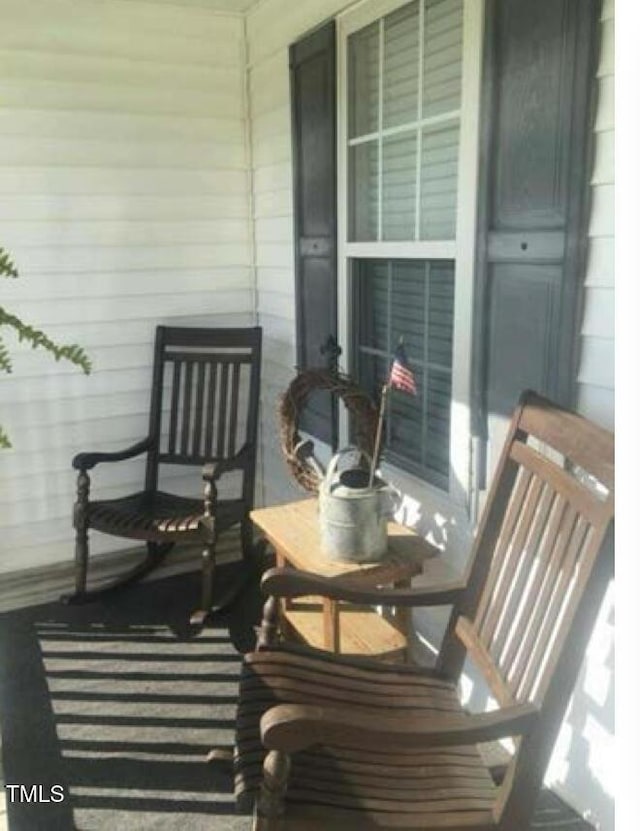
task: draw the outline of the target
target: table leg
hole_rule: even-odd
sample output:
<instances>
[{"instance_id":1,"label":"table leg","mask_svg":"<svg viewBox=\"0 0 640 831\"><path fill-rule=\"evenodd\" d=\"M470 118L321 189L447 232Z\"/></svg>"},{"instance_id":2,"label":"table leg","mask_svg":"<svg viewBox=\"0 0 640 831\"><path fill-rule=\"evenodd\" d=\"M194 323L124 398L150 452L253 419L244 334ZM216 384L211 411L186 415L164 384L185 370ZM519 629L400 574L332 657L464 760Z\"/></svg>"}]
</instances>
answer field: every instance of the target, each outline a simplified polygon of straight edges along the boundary
<instances>
[{"instance_id":1,"label":"table leg","mask_svg":"<svg viewBox=\"0 0 640 831\"><path fill-rule=\"evenodd\" d=\"M276 548L275 550L276 560L276 566L279 568L287 567L288 563L285 556ZM281 606L284 612L293 608L293 600L290 598L285 598L281 600Z\"/></svg>"},{"instance_id":2,"label":"table leg","mask_svg":"<svg viewBox=\"0 0 640 831\"><path fill-rule=\"evenodd\" d=\"M397 607L394 611L397 626L404 636L406 641L406 647L404 653L404 660L408 662L409 650L409 635L411 627L411 607ZM394 582L394 588L409 588L411 585L411 579L405 579Z\"/></svg>"},{"instance_id":3,"label":"table leg","mask_svg":"<svg viewBox=\"0 0 640 831\"><path fill-rule=\"evenodd\" d=\"M324 639L325 648L335 653L339 653L340 649L339 617L338 610L338 602L325 598L323 600L323 617Z\"/></svg>"}]
</instances>

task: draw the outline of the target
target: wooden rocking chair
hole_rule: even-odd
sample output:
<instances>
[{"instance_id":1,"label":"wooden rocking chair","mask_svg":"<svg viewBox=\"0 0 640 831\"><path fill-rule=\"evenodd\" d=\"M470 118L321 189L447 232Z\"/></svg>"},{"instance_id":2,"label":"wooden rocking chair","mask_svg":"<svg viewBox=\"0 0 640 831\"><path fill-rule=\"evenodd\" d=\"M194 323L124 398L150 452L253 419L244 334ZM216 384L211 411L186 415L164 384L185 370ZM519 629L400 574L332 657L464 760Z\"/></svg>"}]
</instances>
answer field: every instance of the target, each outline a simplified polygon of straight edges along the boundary
<instances>
[{"instance_id":1,"label":"wooden rocking chair","mask_svg":"<svg viewBox=\"0 0 640 831\"><path fill-rule=\"evenodd\" d=\"M265 574L262 587L269 595L257 651L245 656L239 697L235 759L237 798L255 804L255 829L262 831L359 831L382 828L463 831L527 831L546 768L612 569L611 544L602 544L612 521L614 498L614 443L612 434L534 394L526 393L515 413L473 549L465 581L410 589L363 588L338 577L330 579L277 568ZM303 595L322 595L346 602L396 606L452 605L452 613L434 670L390 664L276 643L278 599ZM476 664L498 706L490 712L470 714L460 704L456 689L466 656ZM483 756L484 743L513 738L515 750L499 773Z\"/></svg>"},{"instance_id":2,"label":"wooden rocking chair","mask_svg":"<svg viewBox=\"0 0 640 831\"><path fill-rule=\"evenodd\" d=\"M243 552L246 561L251 549L252 529L248 514L253 506L262 336L260 327L207 329L158 326L156 334L148 437L124 451L79 453L72 461L79 473L73 524L76 530L75 591L66 601L85 601L139 579L160 564L175 543L201 543L204 547L201 607L192 615L192 623L201 623L212 608L216 540L220 533L240 523ZM115 582L91 591L87 590L88 529L146 542L148 553L143 563ZM89 500L89 471L99 463L116 462L143 454L147 453L145 489L122 498L99 501ZM205 483L204 498L191 498L158 490L159 465L202 466ZM218 499L216 483L225 472L242 471L241 493L237 499Z\"/></svg>"}]
</instances>

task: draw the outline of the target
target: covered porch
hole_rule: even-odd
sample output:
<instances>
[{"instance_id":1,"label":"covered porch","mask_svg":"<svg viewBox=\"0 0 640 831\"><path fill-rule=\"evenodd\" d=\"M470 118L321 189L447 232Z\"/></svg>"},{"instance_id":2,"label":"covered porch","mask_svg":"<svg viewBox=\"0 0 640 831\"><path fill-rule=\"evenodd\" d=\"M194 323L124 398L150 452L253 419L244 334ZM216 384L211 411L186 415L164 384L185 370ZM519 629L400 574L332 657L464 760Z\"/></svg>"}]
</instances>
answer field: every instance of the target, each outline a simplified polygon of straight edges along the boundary
<instances>
[{"instance_id":1,"label":"covered porch","mask_svg":"<svg viewBox=\"0 0 640 831\"><path fill-rule=\"evenodd\" d=\"M232 675L243 644L228 633L256 618L255 596L242 616L188 642L144 600L106 605L65 612L51 605L73 582L73 530L69 519L77 488L70 458L83 449L119 450L146 435L155 326L261 326L264 337L256 505L273 505L305 496L288 473L278 439L277 403L295 373L333 333L343 350L338 363L375 391L397 336L405 334L426 395L418 410L398 415L384 471L405 496L398 519L438 546L452 567L462 570L511 407L523 385L544 384L579 413L612 430L614 420L613 109L615 4L606 0L593 13L593 50L584 57L588 71L582 158L558 156L557 180L537 181L538 159L557 153L563 136L539 135L521 156L500 141L538 116L515 106L500 136L490 131L516 93L497 86L489 52L511 61L505 30L508 0L428 3L264 0L0 0L0 146L0 241L20 267L20 280L3 281L3 304L58 339L84 345L94 365L90 377L7 338L15 370L0 379L0 421L12 439L13 449L0 451L0 607L23 634L23 648L7 639L5 667L34 685L33 709L42 709L46 753L59 753L65 723L97 733L89 753L102 760L109 784L91 780L78 790L79 827L104 827L136 800L130 827L171 827L171 799L201 800L186 780L180 760L201 724L186 726L170 770L176 784L165 795L151 779L134 783L149 748L133 748L130 765L110 769L114 729L129 724L117 683L90 704L91 672L111 672L95 645L105 630L121 672L152 650L150 675L170 666L176 643L190 656L174 676L184 687L209 645ZM547 775L540 824L558 809L557 827L613 830L613 587L608 591ZM328 192L292 116L306 101L292 99L296 62L310 33L334 23L335 191ZM403 83L388 101L371 91L413 52L392 44L411 35L414 13L424 32L434 6L433 38L445 38L430 69L428 38L417 41L415 95L422 96L418 116L402 120ZM303 241L331 236L332 283L304 281ZM101 499L131 491L143 475L142 460L131 460L95 477ZM513 180L530 157L526 193L548 186L555 202L542 220L520 209ZM229 789L217 808L209 792L191 827L244 828L250 820L232 815ZM124 541L96 534L92 549L99 572L117 573L128 554ZM304 235L300 223L314 221L314 200L302 209L297 198L306 186L331 204L322 229ZM550 54L549 31L531 31L530 76L538 77ZM412 620L417 642L438 640L443 628L440 616L417 613ZM210 741L228 744L233 692L227 685ZM185 550L160 575L179 582L196 567L201 552ZM63 709L53 705L49 671L69 673ZM408 192L411 198L410 231L386 209ZM445 110L428 110L429 73L444 87ZM145 705L145 679L130 678L134 722ZM314 434L347 443L345 418ZM412 333L402 310L418 297L423 310ZM4 702L22 723L24 701L13 686ZM397 307L377 300L404 280L407 288ZM173 700L155 721L192 718ZM237 540L229 539L220 549L222 567L237 558ZM118 722L103 733L94 719L104 705ZM577 11L570 0L553 12L565 24ZM167 481L177 488L187 487L183 473L172 472ZM502 192L513 199L501 215L494 208ZM431 210L446 219L431 232L427 224ZM516 262L526 283L514 284L509 269ZM555 43L559 54L570 50L566 31ZM575 284L565 295L562 280L570 267ZM521 312L515 331L500 323ZM321 327L330 315L335 314L335 332ZM501 182L489 176L502 158ZM149 825L135 825L143 804ZM71 827L64 811L57 827Z\"/></svg>"}]
</instances>

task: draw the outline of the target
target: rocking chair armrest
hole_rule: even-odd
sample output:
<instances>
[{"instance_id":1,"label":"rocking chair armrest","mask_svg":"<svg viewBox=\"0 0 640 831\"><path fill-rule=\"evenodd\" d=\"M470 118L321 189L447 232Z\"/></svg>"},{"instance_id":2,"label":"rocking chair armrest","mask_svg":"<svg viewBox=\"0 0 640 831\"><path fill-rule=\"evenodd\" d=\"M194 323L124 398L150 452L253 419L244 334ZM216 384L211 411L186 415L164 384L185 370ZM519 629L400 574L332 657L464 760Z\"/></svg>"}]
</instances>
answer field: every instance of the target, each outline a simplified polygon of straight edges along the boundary
<instances>
[{"instance_id":1,"label":"rocking chair armrest","mask_svg":"<svg viewBox=\"0 0 640 831\"><path fill-rule=\"evenodd\" d=\"M526 702L479 714L461 714L424 717L410 717L367 712L356 708L282 704L271 707L260 719L262 742L267 749L293 753L318 744L336 747L354 747L379 751L381 747L401 745L405 749L425 749L433 747L470 745L528 733L537 721L540 712L535 705Z\"/></svg>"},{"instance_id":2,"label":"rocking chair armrest","mask_svg":"<svg viewBox=\"0 0 640 831\"><path fill-rule=\"evenodd\" d=\"M72 467L77 470L84 471L89 470L99 463L106 462L114 462L129 459L134 457L153 448L155 443L152 438L148 437L121 451L111 452L83 452L76 455L72 461Z\"/></svg>"},{"instance_id":3,"label":"rocking chair armrest","mask_svg":"<svg viewBox=\"0 0 640 831\"><path fill-rule=\"evenodd\" d=\"M458 578L431 585L409 588L391 588L387 586L366 585L361 574L356 577L342 576L326 577L310 572L289 568L272 568L265 572L261 582L261 587L264 594L282 598L292 598L309 595L320 595L329 599L359 604L407 607L422 606L451 605L457 601L465 587L464 582Z\"/></svg>"},{"instance_id":4,"label":"rocking chair armrest","mask_svg":"<svg viewBox=\"0 0 640 831\"><path fill-rule=\"evenodd\" d=\"M203 467L202 476L205 481L214 482L218 480L224 473L237 469L243 469L247 464L252 445L246 442L239 451L233 456L227 459L222 459L218 461L206 463Z\"/></svg>"}]
</instances>

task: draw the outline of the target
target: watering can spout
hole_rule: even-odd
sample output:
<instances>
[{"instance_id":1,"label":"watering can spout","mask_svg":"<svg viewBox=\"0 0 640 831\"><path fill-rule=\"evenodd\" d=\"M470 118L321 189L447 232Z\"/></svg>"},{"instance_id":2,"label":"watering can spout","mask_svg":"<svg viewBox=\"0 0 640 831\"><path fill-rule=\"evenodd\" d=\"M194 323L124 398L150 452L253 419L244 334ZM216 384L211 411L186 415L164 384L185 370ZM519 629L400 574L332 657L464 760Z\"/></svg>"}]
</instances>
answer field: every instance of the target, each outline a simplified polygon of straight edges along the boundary
<instances>
[{"instance_id":1,"label":"watering can spout","mask_svg":"<svg viewBox=\"0 0 640 831\"><path fill-rule=\"evenodd\" d=\"M306 465L313 470L316 475L321 481L325 476L325 470L314 454L314 443L309 439L300 441L295 447L293 451L296 457L302 461Z\"/></svg>"}]
</instances>

